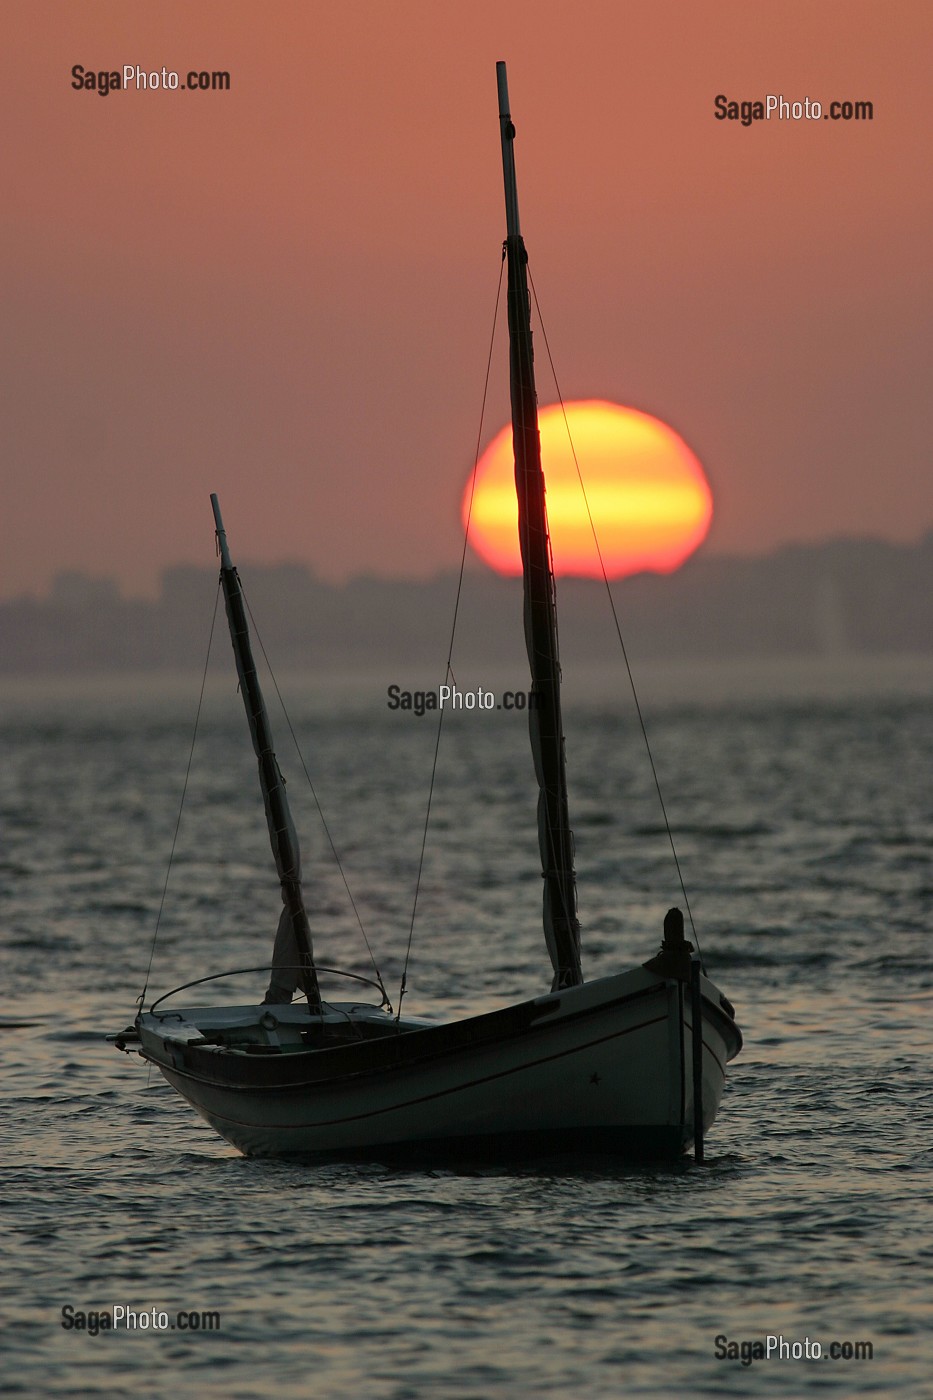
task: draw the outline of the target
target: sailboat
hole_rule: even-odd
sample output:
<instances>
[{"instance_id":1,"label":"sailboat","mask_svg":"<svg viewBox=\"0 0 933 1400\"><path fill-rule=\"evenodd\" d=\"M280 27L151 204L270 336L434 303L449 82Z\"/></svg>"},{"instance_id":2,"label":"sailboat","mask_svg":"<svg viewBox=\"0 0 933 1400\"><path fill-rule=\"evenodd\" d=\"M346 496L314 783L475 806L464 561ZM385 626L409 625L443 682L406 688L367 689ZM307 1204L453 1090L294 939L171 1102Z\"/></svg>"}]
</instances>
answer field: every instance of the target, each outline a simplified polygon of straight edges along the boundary
<instances>
[{"instance_id":1,"label":"sailboat","mask_svg":"<svg viewBox=\"0 0 933 1400\"><path fill-rule=\"evenodd\" d=\"M538 429L526 253L520 228L514 150L505 65L497 69L506 208L511 405L524 591L524 631L531 673L530 737L539 793L537 817L543 880L543 927L553 971L551 985L519 1004L446 1023L393 1012L381 986L382 1000L324 1000L303 893L299 849L253 657L244 600L216 496L212 500L225 605L283 900L268 989L262 1002L236 1006L177 1006L178 990L140 1010L133 1025L114 1038L119 1049L138 1050L223 1138L247 1155L301 1154L534 1158L559 1153L672 1159L692 1146L698 1158L720 1104L727 1066L743 1045L731 1004L708 977L685 935L682 914L669 911L660 952L640 966L585 982L582 969L573 841L569 817L553 576Z\"/></svg>"}]
</instances>

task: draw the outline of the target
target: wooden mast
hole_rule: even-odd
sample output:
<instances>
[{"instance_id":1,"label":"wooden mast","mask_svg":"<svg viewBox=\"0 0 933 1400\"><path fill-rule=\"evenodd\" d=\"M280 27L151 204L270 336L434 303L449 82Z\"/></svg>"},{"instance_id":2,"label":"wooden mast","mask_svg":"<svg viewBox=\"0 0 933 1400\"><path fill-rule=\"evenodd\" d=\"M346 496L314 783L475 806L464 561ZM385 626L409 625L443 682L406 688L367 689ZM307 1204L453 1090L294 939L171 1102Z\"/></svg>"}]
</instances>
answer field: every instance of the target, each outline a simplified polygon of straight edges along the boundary
<instances>
[{"instance_id":1,"label":"wooden mast","mask_svg":"<svg viewBox=\"0 0 933 1400\"><path fill-rule=\"evenodd\" d=\"M312 1013L320 1014L321 998L314 966L311 934L302 894L299 847L286 796L284 781L275 756L271 729L252 652L244 602L238 574L231 561L217 495L212 493L211 498L221 558L221 580L238 675L254 749L258 758L260 782L273 854L281 886L284 909L276 946L275 961L289 963L277 973L275 968L266 1001L290 1001L293 988L298 984L307 997ZM281 957L290 944L295 951L291 956Z\"/></svg>"},{"instance_id":2,"label":"wooden mast","mask_svg":"<svg viewBox=\"0 0 933 1400\"><path fill-rule=\"evenodd\" d=\"M554 990L582 983L572 834L569 819L561 709L555 587L548 530L538 424L527 272L527 255L520 229L514 154L515 129L511 121L505 62L497 63L497 76L507 222L508 312L513 443L524 588L524 626L532 683L532 699L529 720L531 744L539 787L538 822L544 889L544 931L554 970Z\"/></svg>"}]
</instances>

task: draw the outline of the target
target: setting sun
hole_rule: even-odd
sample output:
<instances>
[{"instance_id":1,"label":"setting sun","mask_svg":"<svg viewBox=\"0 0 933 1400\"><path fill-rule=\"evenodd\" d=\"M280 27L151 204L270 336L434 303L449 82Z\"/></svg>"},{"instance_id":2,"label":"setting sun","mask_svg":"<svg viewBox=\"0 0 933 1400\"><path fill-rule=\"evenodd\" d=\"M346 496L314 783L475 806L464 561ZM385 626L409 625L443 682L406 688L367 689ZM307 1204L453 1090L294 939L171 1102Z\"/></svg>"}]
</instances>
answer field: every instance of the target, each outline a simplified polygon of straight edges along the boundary
<instances>
[{"instance_id":1,"label":"setting sun","mask_svg":"<svg viewBox=\"0 0 933 1400\"><path fill-rule=\"evenodd\" d=\"M586 504L587 500L608 576L618 578L644 571L667 573L677 569L706 537L712 514L712 494L700 463L684 442L670 427L648 414L601 400L567 403L566 414L586 493L584 500L561 406L553 405L539 410L542 464L546 481L548 520L556 575L599 577L601 573ZM461 504L464 524L470 511L470 544L484 561L501 574L521 574L511 426L498 433L478 461L471 513L469 481Z\"/></svg>"}]
</instances>

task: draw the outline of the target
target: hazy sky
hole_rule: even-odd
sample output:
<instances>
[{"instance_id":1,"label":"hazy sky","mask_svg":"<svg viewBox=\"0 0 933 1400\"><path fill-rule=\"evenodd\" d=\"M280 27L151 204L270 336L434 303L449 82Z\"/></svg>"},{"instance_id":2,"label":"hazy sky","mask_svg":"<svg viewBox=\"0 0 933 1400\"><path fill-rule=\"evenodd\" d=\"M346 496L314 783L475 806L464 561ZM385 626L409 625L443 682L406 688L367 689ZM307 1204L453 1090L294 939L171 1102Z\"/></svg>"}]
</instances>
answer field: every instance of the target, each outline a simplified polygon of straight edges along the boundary
<instances>
[{"instance_id":1,"label":"hazy sky","mask_svg":"<svg viewBox=\"0 0 933 1400\"><path fill-rule=\"evenodd\" d=\"M716 506L707 551L761 553L783 542L865 533L910 542L933 525L929 373L933 6L917 3L600 0L341 0L341 4L184 0L150 3L7 0L4 10L3 157L4 389L0 597L43 591L63 567L116 575L130 593L152 592L164 565L213 559L209 491L219 491L236 554L250 560L300 559L331 579L365 571L424 576L459 557L458 498L473 459L504 228L494 61L508 60L524 233L564 396L612 398L660 416L684 437L707 468ZM71 67L228 70L230 92L76 92ZM714 98L873 102L874 121L716 121ZM484 437L488 442L508 416L504 340L498 343ZM539 338L539 396L554 399Z\"/></svg>"}]
</instances>

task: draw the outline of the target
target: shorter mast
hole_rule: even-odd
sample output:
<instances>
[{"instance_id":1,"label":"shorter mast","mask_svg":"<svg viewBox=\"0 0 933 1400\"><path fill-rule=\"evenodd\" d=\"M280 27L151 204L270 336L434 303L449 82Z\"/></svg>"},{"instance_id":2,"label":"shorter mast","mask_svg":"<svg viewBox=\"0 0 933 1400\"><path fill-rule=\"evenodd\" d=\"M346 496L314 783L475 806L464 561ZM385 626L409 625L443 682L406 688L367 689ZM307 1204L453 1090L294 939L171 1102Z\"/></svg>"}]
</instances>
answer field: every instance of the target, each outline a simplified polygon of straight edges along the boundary
<instances>
[{"instance_id":1,"label":"shorter mast","mask_svg":"<svg viewBox=\"0 0 933 1400\"><path fill-rule=\"evenodd\" d=\"M515 129L511 120L505 62L497 63L497 75L507 223L508 309L513 446L524 591L524 626L532 683L532 703L529 713L530 739L539 788L538 825L544 887L543 916L545 937L554 970L553 990L581 984L582 980L573 843L569 817L561 707L555 588L548 530L537 411L526 252L520 228L514 153Z\"/></svg>"},{"instance_id":2,"label":"shorter mast","mask_svg":"<svg viewBox=\"0 0 933 1400\"><path fill-rule=\"evenodd\" d=\"M287 801L284 781L274 753L271 729L252 653L244 601L239 578L230 556L216 493L211 498L221 560L221 578L227 616L241 690L255 753L259 762L259 775L271 844L282 893L284 907L276 938L272 980L264 1001L268 1003L289 1002L296 985L306 994L312 1013L321 1013L321 998L315 970L311 934L302 894L299 844Z\"/></svg>"}]
</instances>

